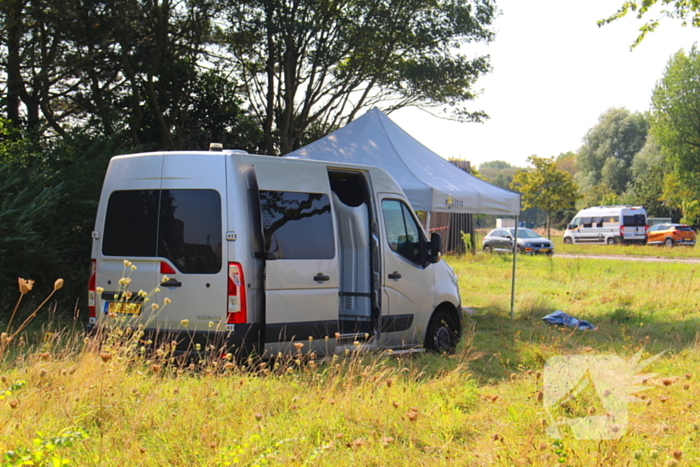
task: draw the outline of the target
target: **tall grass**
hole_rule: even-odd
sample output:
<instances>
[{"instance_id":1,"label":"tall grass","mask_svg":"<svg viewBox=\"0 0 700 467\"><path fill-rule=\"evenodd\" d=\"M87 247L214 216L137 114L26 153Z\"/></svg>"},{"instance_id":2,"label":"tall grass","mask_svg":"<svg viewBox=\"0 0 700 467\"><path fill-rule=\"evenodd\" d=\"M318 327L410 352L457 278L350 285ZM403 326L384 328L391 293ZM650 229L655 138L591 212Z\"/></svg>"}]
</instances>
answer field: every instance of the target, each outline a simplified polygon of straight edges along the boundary
<instances>
[{"instance_id":1,"label":"tall grass","mask_svg":"<svg viewBox=\"0 0 700 467\"><path fill-rule=\"evenodd\" d=\"M700 418L700 342L697 331L700 296L695 265L628 263L620 261L527 257L519 259L515 320L509 320L510 258L496 254L448 259L460 277L463 305L471 307L466 334L455 356L423 355L401 357L353 352L320 362L299 348L299 355L267 362L210 359L199 365L171 362L167 347L156 353L141 353L137 334L112 331L109 349L99 341L68 329L44 333L13 353L8 353L0 365L0 456L5 452L5 465L20 465L19 456L35 456L37 465L48 465L51 458L76 466L171 465L235 466L272 465L573 465L699 465L700 453L697 441ZM619 355L627 360L640 350L644 358L667 351L645 371L658 374L645 380L647 390L635 392L643 401L629 403L630 423L621 439L599 440L553 439L545 432L549 421L542 404L543 366L550 357L564 354ZM593 322L600 328L589 333L545 326L539 318L556 309ZM563 409L575 414L601 409L583 395Z\"/></svg>"}]
</instances>

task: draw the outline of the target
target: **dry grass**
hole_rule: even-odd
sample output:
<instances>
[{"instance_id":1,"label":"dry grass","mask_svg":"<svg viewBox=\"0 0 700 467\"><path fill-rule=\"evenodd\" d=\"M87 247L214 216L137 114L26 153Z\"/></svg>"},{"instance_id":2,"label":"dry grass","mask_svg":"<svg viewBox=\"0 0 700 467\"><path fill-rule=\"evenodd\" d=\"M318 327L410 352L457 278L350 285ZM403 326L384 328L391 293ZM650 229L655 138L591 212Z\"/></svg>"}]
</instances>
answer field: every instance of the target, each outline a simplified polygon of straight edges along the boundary
<instances>
[{"instance_id":1,"label":"dry grass","mask_svg":"<svg viewBox=\"0 0 700 467\"><path fill-rule=\"evenodd\" d=\"M37 466L52 456L77 466L170 465L236 466L291 465L572 465L699 465L700 453L697 441L700 411L700 341L697 330L700 294L693 265L648 264L527 257L520 261L515 321L509 321L509 257L481 256L450 260L460 277L463 302L475 311L468 321L468 335L454 357L427 355L400 358L371 354L344 355L325 363L293 358L268 362L212 360L196 366L169 363L168 348L143 357L131 334L113 335L108 348L77 333L47 328L34 345L11 348L0 367L0 451L44 456ZM646 370L658 374L645 381L646 391L634 391L643 401L629 403L629 425L621 439L599 440L553 439L545 431L550 422L542 401L544 363L556 355L618 355L628 360L641 349L645 358L663 350L667 352ZM594 322L600 330L586 333L543 326L539 317L557 309ZM562 408L575 416L601 410L586 393Z\"/></svg>"}]
</instances>

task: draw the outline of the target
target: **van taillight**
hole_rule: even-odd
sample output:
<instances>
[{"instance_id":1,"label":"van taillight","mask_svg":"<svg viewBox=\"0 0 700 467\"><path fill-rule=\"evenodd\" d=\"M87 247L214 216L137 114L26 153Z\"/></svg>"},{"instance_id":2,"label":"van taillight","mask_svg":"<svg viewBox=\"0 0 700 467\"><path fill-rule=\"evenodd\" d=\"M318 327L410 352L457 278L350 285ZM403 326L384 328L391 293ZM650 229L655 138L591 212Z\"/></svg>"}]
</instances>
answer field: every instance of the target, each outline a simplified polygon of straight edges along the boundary
<instances>
[{"instance_id":1,"label":"van taillight","mask_svg":"<svg viewBox=\"0 0 700 467\"><path fill-rule=\"evenodd\" d=\"M88 283L88 307L89 313L90 323L94 323L96 320L96 260L92 258L91 263L90 275Z\"/></svg>"},{"instance_id":2,"label":"van taillight","mask_svg":"<svg viewBox=\"0 0 700 467\"><path fill-rule=\"evenodd\" d=\"M246 323L247 314L246 303L245 282L242 267L239 263L229 263L228 268L228 297L227 324L239 324Z\"/></svg>"},{"instance_id":3,"label":"van taillight","mask_svg":"<svg viewBox=\"0 0 700 467\"><path fill-rule=\"evenodd\" d=\"M620 225L619 229L620 237L624 238L624 225Z\"/></svg>"}]
</instances>

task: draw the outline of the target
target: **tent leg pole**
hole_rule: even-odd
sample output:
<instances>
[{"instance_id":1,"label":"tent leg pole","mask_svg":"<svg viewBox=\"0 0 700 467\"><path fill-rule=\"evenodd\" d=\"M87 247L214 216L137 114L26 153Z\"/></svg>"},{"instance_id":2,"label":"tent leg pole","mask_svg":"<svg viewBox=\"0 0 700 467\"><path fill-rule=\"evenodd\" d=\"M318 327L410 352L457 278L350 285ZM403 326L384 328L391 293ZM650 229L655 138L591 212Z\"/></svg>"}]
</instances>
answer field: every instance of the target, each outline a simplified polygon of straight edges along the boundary
<instances>
[{"instance_id":1,"label":"tent leg pole","mask_svg":"<svg viewBox=\"0 0 700 467\"><path fill-rule=\"evenodd\" d=\"M430 237L431 216L431 211L427 211L426 222L426 232Z\"/></svg>"},{"instance_id":2,"label":"tent leg pole","mask_svg":"<svg viewBox=\"0 0 700 467\"><path fill-rule=\"evenodd\" d=\"M511 322L514 318L514 299L516 276L517 250L517 238L518 224L519 216L515 216L515 231L512 255L513 253L512 270L511 297L510 306L510 316Z\"/></svg>"}]
</instances>

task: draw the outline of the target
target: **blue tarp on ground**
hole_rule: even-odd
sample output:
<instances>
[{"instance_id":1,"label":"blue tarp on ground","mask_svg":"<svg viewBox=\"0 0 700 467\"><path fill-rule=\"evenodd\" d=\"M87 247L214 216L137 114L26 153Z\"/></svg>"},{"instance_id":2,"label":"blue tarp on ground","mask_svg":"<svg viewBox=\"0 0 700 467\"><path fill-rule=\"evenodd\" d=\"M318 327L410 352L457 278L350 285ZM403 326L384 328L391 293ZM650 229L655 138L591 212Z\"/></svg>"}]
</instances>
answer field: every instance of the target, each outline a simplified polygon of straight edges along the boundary
<instances>
[{"instance_id":1,"label":"blue tarp on ground","mask_svg":"<svg viewBox=\"0 0 700 467\"><path fill-rule=\"evenodd\" d=\"M596 328L594 325L587 321L574 318L559 310L558 310L542 318L547 324L563 326L574 327L581 330L595 330Z\"/></svg>"}]
</instances>

